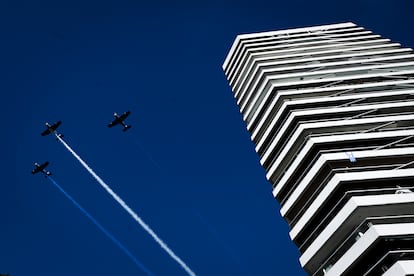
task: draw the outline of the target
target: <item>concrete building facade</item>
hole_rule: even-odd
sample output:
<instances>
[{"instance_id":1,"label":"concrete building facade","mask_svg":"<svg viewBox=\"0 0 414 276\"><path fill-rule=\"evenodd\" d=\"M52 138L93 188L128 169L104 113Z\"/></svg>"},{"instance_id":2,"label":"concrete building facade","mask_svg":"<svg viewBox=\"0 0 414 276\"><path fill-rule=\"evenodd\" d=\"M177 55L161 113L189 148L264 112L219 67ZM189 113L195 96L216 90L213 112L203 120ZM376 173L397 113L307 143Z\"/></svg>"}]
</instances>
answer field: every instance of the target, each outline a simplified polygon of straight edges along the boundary
<instances>
[{"instance_id":1,"label":"concrete building facade","mask_svg":"<svg viewBox=\"0 0 414 276\"><path fill-rule=\"evenodd\" d=\"M352 23L328 25L241 35L237 36L223 65L224 70L267 177L273 188L273 195L281 205L281 214L290 226L290 237L299 248L301 266L311 275L414 275L414 55L412 50Z\"/></svg>"}]
</instances>

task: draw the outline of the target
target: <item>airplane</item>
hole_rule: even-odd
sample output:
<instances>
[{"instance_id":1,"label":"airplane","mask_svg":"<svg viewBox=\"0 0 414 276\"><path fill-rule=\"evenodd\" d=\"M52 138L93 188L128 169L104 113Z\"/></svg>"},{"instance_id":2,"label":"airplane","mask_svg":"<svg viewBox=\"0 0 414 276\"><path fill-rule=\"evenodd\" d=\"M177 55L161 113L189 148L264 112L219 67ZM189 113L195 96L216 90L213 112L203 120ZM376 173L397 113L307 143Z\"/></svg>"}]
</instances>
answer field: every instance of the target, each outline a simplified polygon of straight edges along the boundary
<instances>
[{"instance_id":1,"label":"airplane","mask_svg":"<svg viewBox=\"0 0 414 276\"><path fill-rule=\"evenodd\" d=\"M114 115L115 119L107 125L110 127L110 128L114 126L119 124L123 126L123 130L124 132L131 128L131 125L128 125L124 123L124 120L129 116L131 112L130 111L126 111L122 115L118 115L115 111Z\"/></svg>"},{"instance_id":2,"label":"airplane","mask_svg":"<svg viewBox=\"0 0 414 276\"><path fill-rule=\"evenodd\" d=\"M49 165L49 162L48 161L44 162L45 163L39 165L38 163L34 163L35 168L33 169L31 173L34 174L39 173L37 172L41 172L46 175L45 176L45 177L50 176L52 174L51 172L46 170L45 168Z\"/></svg>"},{"instance_id":3,"label":"airplane","mask_svg":"<svg viewBox=\"0 0 414 276\"><path fill-rule=\"evenodd\" d=\"M45 124L47 128L47 129L42 132L41 135L44 136L49 135L51 133L56 133L56 129L61 125L61 121L57 121L57 122L51 125L48 123ZM63 137L63 135L62 134L58 134L59 137Z\"/></svg>"}]
</instances>

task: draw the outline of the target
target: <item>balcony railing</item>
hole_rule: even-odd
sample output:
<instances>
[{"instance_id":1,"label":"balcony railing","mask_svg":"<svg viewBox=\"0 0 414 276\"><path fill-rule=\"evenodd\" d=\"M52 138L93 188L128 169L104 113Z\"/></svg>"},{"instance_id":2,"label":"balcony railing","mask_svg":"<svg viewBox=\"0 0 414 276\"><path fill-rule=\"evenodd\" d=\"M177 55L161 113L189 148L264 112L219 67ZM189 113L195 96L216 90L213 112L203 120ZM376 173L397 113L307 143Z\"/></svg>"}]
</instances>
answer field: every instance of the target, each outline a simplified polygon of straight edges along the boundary
<instances>
[{"instance_id":1,"label":"balcony railing","mask_svg":"<svg viewBox=\"0 0 414 276\"><path fill-rule=\"evenodd\" d=\"M326 226L346 203L352 197L357 196L380 195L390 194L405 193L414 192L414 185L409 187L403 187L389 188L375 189L359 190L347 191L338 201L331 210L324 218L314 229L308 237L304 241L299 247L300 251L303 252L325 228Z\"/></svg>"},{"instance_id":2,"label":"balcony railing","mask_svg":"<svg viewBox=\"0 0 414 276\"><path fill-rule=\"evenodd\" d=\"M401 223L405 223L414 222L414 215L403 215L401 216L396 216L374 217L369 217L365 219L362 223L358 225L355 229L337 248L316 271L312 276L321 276L325 274L329 268L333 266L344 254L346 251L352 247L352 245L356 243L370 227L376 224L384 224ZM379 260L372 268L376 267L380 262ZM372 269L370 268L367 273ZM413 250L409 250L410 253Z\"/></svg>"},{"instance_id":3,"label":"balcony railing","mask_svg":"<svg viewBox=\"0 0 414 276\"><path fill-rule=\"evenodd\" d=\"M405 250L393 250L388 252L376 263L363 274L363 276L374 276L382 274L388 270L395 262L402 260L413 260L414 258L414 249L412 250L407 249Z\"/></svg>"}]
</instances>

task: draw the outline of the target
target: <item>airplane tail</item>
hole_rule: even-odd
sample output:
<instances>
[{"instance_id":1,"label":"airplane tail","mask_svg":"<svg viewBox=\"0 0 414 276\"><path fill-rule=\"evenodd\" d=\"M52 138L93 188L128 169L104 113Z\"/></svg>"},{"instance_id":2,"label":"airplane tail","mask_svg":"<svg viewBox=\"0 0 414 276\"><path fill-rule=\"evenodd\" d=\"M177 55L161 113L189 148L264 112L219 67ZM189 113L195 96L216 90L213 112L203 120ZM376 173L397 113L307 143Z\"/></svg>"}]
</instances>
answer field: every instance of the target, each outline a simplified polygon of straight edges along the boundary
<instances>
[{"instance_id":1,"label":"airplane tail","mask_svg":"<svg viewBox=\"0 0 414 276\"><path fill-rule=\"evenodd\" d=\"M58 137L62 139L64 136L63 134L58 134ZM57 141L60 141L58 140L60 139L56 138Z\"/></svg>"},{"instance_id":2,"label":"airplane tail","mask_svg":"<svg viewBox=\"0 0 414 276\"><path fill-rule=\"evenodd\" d=\"M131 128L131 125L126 125L123 129L124 132Z\"/></svg>"}]
</instances>

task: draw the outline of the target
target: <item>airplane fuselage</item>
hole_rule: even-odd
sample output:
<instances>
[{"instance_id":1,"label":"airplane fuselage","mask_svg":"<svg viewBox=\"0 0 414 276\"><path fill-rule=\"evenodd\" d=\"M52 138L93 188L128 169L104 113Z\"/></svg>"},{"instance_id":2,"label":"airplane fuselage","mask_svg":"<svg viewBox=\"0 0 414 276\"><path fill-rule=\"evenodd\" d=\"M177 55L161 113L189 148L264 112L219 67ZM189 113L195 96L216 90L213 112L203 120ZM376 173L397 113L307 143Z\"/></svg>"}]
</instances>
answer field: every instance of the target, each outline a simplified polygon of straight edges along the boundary
<instances>
[{"instance_id":1,"label":"airplane fuselage","mask_svg":"<svg viewBox=\"0 0 414 276\"><path fill-rule=\"evenodd\" d=\"M130 113L130 111L128 111L119 116L115 111L114 114L113 114L115 118L113 121L108 124L108 127L112 127L119 124L124 128L121 130L125 131L132 127L131 126L131 125L126 124L124 121L129 115Z\"/></svg>"},{"instance_id":2,"label":"airplane fuselage","mask_svg":"<svg viewBox=\"0 0 414 276\"><path fill-rule=\"evenodd\" d=\"M50 134L53 134L58 135L56 129L60 126L61 122L62 121L57 121L57 122L51 125L47 122L45 123L46 127L46 131L45 129L41 134L42 136L46 136Z\"/></svg>"},{"instance_id":3,"label":"airplane fuselage","mask_svg":"<svg viewBox=\"0 0 414 276\"><path fill-rule=\"evenodd\" d=\"M46 177L51 175L52 173L48 171L45 169L49 164L49 162L47 161L42 164L34 163L35 168L33 169L31 173L34 174L39 173L39 172L43 173Z\"/></svg>"}]
</instances>

